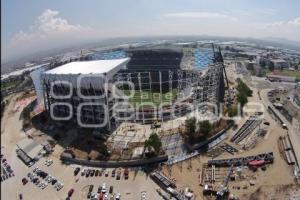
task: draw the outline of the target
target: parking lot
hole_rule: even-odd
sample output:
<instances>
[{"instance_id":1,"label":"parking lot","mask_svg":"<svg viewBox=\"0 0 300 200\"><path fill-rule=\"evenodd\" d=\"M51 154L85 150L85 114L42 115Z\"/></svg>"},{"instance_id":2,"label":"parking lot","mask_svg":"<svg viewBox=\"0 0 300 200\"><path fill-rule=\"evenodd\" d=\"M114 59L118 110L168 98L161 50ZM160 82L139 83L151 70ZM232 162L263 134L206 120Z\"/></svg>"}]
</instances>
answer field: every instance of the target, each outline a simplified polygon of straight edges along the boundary
<instances>
[{"instance_id":1,"label":"parking lot","mask_svg":"<svg viewBox=\"0 0 300 200\"><path fill-rule=\"evenodd\" d=\"M40 200L64 200L67 198L69 190L74 189L70 199L79 200L83 200L87 199L87 193L90 185L94 185L92 193L95 193L102 184L106 182L107 190L109 190L110 186L113 186L113 193L120 193L121 200L140 200L142 195L141 192L146 191L146 199L151 199L160 200L161 198L156 191L158 187L150 178L140 171L138 172L130 171L128 180L125 180L123 177L116 181L116 177L111 177L111 171L114 169L109 169L109 176L92 176L86 177L79 174L75 177L74 175L74 171L77 166L62 164L59 158L59 156L62 151L62 147L57 144L52 155L48 158L43 158L42 158L31 167L27 167L16 155L16 144L26 137L26 133L22 130L22 122L19 118L21 111L13 112L15 99L19 96L15 95L11 100L4 112L1 122L1 152L15 174L1 183L1 199L5 199L9 200L14 199L19 199L19 195L22 194L23 199ZM44 178L38 177L40 182L39 184L35 184L29 180L28 173L32 173L35 167L37 167L56 179L58 181L64 185L58 192L54 184L47 182L48 185L43 189L44 186L39 187L40 183L42 182L46 183ZM45 162L49 158L54 162L47 166ZM23 186L22 179L26 178L28 182ZM0 173L6 173L2 168ZM122 169L122 177L124 174L124 169ZM81 167L80 172L84 169ZM100 167L98 170L102 170Z\"/></svg>"},{"instance_id":2,"label":"parking lot","mask_svg":"<svg viewBox=\"0 0 300 200\"><path fill-rule=\"evenodd\" d=\"M14 173L9 164L7 160L3 154L1 154L1 182L2 182L14 176Z\"/></svg>"},{"instance_id":3,"label":"parking lot","mask_svg":"<svg viewBox=\"0 0 300 200\"><path fill-rule=\"evenodd\" d=\"M80 167L79 173L74 177L74 171L78 166L69 165L69 166L61 164L60 160L53 158L53 163L48 167L45 162L46 158L43 158L30 168L27 167L16 157L12 166L18 165L18 172L15 177L10 178L6 181L1 183L2 190L6 192L1 192L1 199L19 199L19 194L22 194L23 199L34 199L38 200L42 199L46 200L61 199L67 199L69 190L73 189L74 191L72 195L69 199L74 199L79 200L90 199L98 193L98 189L105 184L106 186L106 191L108 199L115 199L119 193L120 199L128 200L141 199L141 196L146 194L146 199L150 199L154 198L158 200L161 198L156 191L158 187L154 182L141 171L131 171L129 168L129 176L127 181L124 176L124 169L121 170L120 180L117 180L118 169L117 168L114 177L112 177L112 171L115 169L108 169L84 167ZM35 169L37 166L39 170L48 173L44 178L38 176ZM95 170L94 174L92 177L91 174L87 177L86 172L83 176L82 174L83 169L92 171ZM90 198L87 199L90 185L93 185L93 189L90 194ZM23 185L23 180L25 177L28 182ZM29 173L34 175L34 178L30 178L28 175ZM113 186L113 191L109 193L110 186ZM96 169L99 171L97 176L95 176ZM100 177L100 171L102 171L102 175ZM56 184L60 183L60 187ZM56 181L53 183L54 178Z\"/></svg>"}]
</instances>

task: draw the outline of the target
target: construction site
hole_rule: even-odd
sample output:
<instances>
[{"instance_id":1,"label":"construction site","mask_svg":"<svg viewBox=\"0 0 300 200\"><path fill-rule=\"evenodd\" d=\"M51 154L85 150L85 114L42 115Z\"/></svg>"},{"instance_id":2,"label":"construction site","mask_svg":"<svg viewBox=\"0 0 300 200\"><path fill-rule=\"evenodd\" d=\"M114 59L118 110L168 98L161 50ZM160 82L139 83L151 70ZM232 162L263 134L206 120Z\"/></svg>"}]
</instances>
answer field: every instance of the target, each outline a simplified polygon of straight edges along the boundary
<instances>
[{"instance_id":1,"label":"construction site","mask_svg":"<svg viewBox=\"0 0 300 200\"><path fill-rule=\"evenodd\" d=\"M146 170L150 166L155 166L149 174L151 178L160 188L155 191L164 199L192 200L197 199L276 199L281 200L291 196L296 200L299 196L299 163L297 140L293 139L296 132L281 115L279 110L271 103L272 99L269 90L260 90L241 77L254 93L248 98L248 102L259 102L264 109L257 111L249 111L249 105L245 105L243 115L227 119L216 117L209 106L202 106L189 110L183 103L199 103L207 101L218 104L223 96L226 105L237 104L236 98L237 94L235 81L226 82L225 75L230 80L238 80L233 66L223 66L222 62L212 63L205 69L189 69L189 65L198 66L194 62L200 59L199 50L191 51L185 49L180 64L187 67L171 70L146 72L142 70L134 73L127 69L122 69L112 76L112 81L122 83L119 88L123 93L126 101L134 105L133 110L125 109L117 114L125 116L130 115L134 118L124 118L117 120L116 115L109 115L110 125L102 129L86 129L75 126L70 127L72 123L50 120L46 117L48 113L40 114L34 107L27 117L32 118L32 126L25 130L27 136L38 144L42 144L46 140L52 141L54 151L52 155L57 160L61 159L63 154L70 153L73 161L81 165L103 167L121 167L116 165L123 162L123 166ZM203 141L190 145L186 143L185 126L186 120L196 116L197 121L208 120L212 126L211 131ZM18 113L33 100L33 96L45 95L46 110L51 108L51 104L61 100L51 98L49 90L37 90L35 94L25 94L24 98L13 100L12 105ZM145 157L145 143L151 136L154 131L161 142L161 150L156 156L160 159L155 163L148 164L152 160ZM165 51L140 50L136 52L132 50L132 54L138 54L131 65L133 71L143 60L139 54L154 55L158 54L182 56L176 51ZM98 114L94 112L97 108L91 108L87 106L83 110L85 119L96 119ZM51 71L44 76L44 81L49 83L58 77L55 71ZM127 81L134 82L134 96L130 95L123 83ZM101 87L96 90L89 87L86 91L89 96L103 92ZM152 105L156 106L163 103L161 112L156 112ZM60 107L56 110L58 115L67 112L65 108ZM64 101L78 101L78 95ZM172 105L175 105L175 116L170 112ZM65 92L60 85L56 92ZM123 60L120 65L125 65L128 60ZM72 116L70 122L79 118ZM146 105L147 101L151 101L152 106ZM223 89L224 95L218 91ZM115 103L117 99L109 99ZM191 96L184 95L191 92ZM191 57L195 59L192 63Z\"/></svg>"}]
</instances>

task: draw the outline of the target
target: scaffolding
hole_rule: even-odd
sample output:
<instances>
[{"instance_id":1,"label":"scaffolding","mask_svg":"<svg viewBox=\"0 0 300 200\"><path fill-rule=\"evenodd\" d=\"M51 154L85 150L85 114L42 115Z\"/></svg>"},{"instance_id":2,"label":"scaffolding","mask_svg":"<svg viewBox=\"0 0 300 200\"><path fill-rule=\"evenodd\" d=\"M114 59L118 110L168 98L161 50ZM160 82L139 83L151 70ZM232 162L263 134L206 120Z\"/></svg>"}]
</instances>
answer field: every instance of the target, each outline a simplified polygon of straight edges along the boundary
<instances>
[{"instance_id":1,"label":"scaffolding","mask_svg":"<svg viewBox=\"0 0 300 200\"><path fill-rule=\"evenodd\" d=\"M68 82L73 83L74 81L71 76L54 76L43 79L44 103L46 111L50 111L53 104L58 103L65 103L71 105L70 111L64 106L56 106L55 111L58 116L65 116L71 115L71 120L75 121L79 118L85 122L92 124L100 123L107 120L109 130L113 126L117 126L124 121L129 122L138 122L144 124L160 121L173 120L197 109L197 105L204 102L217 103L220 101L220 91L224 91L224 68L220 59L214 59L214 62L208 65L206 69L200 70L186 66L184 60L180 64L180 68L157 69L145 70L133 70L125 69L118 71L112 78L103 77L107 86L99 83L95 84L94 79L86 80L84 88L73 88L72 91L62 82ZM62 99L55 98L51 93L51 84L56 81L62 81L55 86L55 93L66 95L70 91L72 94L70 98ZM101 98L88 99L82 98L76 93L80 90L85 95L89 97L103 95ZM120 106L124 111L116 113L114 105L119 102L128 103ZM185 52L189 61L194 55L192 48L188 48ZM136 94L132 99L126 95L124 90L132 89ZM112 94L112 87L117 87L119 96L115 98ZM83 107L79 117L78 110L78 106L82 103L86 103L88 105ZM96 105L102 103L107 106L103 109ZM129 88L128 83L132 83L133 88ZM217 54L213 49L215 58ZM129 109L131 104L133 109ZM166 97L169 93L169 99ZM148 99L144 97L148 95Z\"/></svg>"}]
</instances>

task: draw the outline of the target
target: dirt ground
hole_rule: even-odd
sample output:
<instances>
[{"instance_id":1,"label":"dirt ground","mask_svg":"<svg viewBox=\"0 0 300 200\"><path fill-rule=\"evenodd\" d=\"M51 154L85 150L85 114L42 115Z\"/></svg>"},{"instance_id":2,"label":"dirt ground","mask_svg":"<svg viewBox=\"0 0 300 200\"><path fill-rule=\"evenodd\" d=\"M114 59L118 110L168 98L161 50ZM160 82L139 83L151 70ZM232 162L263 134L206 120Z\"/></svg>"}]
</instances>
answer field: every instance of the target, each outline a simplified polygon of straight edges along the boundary
<instances>
[{"instance_id":1,"label":"dirt ground","mask_svg":"<svg viewBox=\"0 0 300 200\"><path fill-rule=\"evenodd\" d=\"M254 200L276 199L280 200L283 199L287 199L295 194L300 195L300 185L295 183L293 172L293 168L287 164L280 154L277 141L279 137L287 134L286 130L282 129L283 128L272 119L268 112L264 112L264 120L270 122L270 126L263 127L268 131L265 137L258 140L255 148L246 151L242 150L241 146L238 146L230 142L231 135L228 136L225 142L235 147L240 151L234 155L234 156L226 152L213 159L221 159L254 155L270 152L274 152L274 163L267 166L266 170L264 171L260 169L256 172L246 170L242 172L245 177L243 180L229 181L229 188L232 195L238 197L242 200L246 200L250 199ZM202 191L203 189L200 185L200 175L202 167L210 158L206 156L199 156L191 160L179 163L171 167L164 167L164 172L175 178L178 187L183 188L188 187L193 190L199 199L211 199L203 196ZM256 88L253 88L253 97L249 97L249 102L260 102ZM239 127L246 121L242 118L239 122ZM251 187L249 182L251 180L256 184ZM240 189L236 189L239 185Z\"/></svg>"}]
</instances>

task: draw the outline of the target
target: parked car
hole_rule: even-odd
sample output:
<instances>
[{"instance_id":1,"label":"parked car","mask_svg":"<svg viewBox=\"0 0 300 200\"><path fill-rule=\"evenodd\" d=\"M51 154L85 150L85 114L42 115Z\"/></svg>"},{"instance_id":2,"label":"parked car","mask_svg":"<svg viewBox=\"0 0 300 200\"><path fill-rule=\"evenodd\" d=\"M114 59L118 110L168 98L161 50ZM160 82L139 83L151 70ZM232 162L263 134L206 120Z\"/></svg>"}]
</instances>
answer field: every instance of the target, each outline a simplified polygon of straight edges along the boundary
<instances>
[{"instance_id":1,"label":"parked car","mask_svg":"<svg viewBox=\"0 0 300 200\"><path fill-rule=\"evenodd\" d=\"M47 187L49 185L46 183L44 183L44 185L43 189Z\"/></svg>"},{"instance_id":2,"label":"parked car","mask_svg":"<svg viewBox=\"0 0 300 200\"><path fill-rule=\"evenodd\" d=\"M99 193L98 199L101 200L103 200L103 194L101 193Z\"/></svg>"},{"instance_id":3,"label":"parked car","mask_svg":"<svg viewBox=\"0 0 300 200\"><path fill-rule=\"evenodd\" d=\"M51 182L52 185L56 184L57 182L56 178L55 180L54 178Z\"/></svg>"},{"instance_id":4,"label":"parked car","mask_svg":"<svg viewBox=\"0 0 300 200\"><path fill-rule=\"evenodd\" d=\"M121 171L119 170L117 171L117 175L116 179L119 180L120 180L121 176Z\"/></svg>"},{"instance_id":5,"label":"parked car","mask_svg":"<svg viewBox=\"0 0 300 200\"><path fill-rule=\"evenodd\" d=\"M141 200L146 200L146 193L147 195L146 191L142 191L141 194Z\"/></svg>"},{"instance_id":6,"label":"parked car","mask_svg":"<svg viewBox=\"0 0 300 200\"><path fill-rule=\"evenodd\" d=\"M102 171L99 172L99 176L102 176L104 174L105 170L104 168L100 170Z\"/></svg>"},{"instance_id":7,"label":"parked car","mask_svg":"<svg viewBox=\"0 0 300 200\"><path fill-rule=\"evenodd\" d=\"M51 166L49 165L53 164L53 160L51 159L47 159L45 162L46 167L47 166Z\"/></svg>"},{"instance_id":8,"label":"parked car","mask_svg":"<svg viewBox=\"0 0 300 200\"><path fill-rule=\"evenodd\" d=\"M126 180L129 178L129 172L128 168L125 168L124 172L124 176Z\"/></svg>"},{"instance_id":9,"label":"parked car","mask_svg":"<svg viewBox=\"0 0 300 200\"><path fill-rule=\"evenodd\" d=\"M37 167L36 167L33 169L34 174L39 168Z\"/></svg>"},{"instance_id":10,"label":"parked car","mask_svg":"<svg viewBox=\"0 0 300 200\"><path fill-rule=\"evenodd\" d=\"M90 198L91 196L94 185L90 185L89 190L87 196L87 198Z\"/></svg>"},{"instance_id":11,"label":"parked car","mask_svg":"<svg viewBox=\"0 0 300 200\"><path fill-rule=\"evenodd\" d=\"M105 177L108 177L109 175L109 171L105 171Z\"/></svg>"},{"instance_id":12,"label":"parked car","mask_svg":"<svg viewBox=\"0 0 300 200\"><path fill-rule=\"evenodd\" d=\"M117 193L115 199L116 200L120 200L121 198L121 197L120 193Z\"/></svg>"},{"instance_id":13,"label":"parked car","mask_svg":"<svg viewBox=\"0 0 300 200\"><path fill-rule=\"evenodd\" d=\"M89 192L93 192L92 191L94 187L94 185L90 185L89 190Z\"/></svg>"},{"instance_id":14,"label":"parked car","mask_svg":"<svg viewBox=\"0 0 300 200\"><path fill-rule=\"evenodd\" d=\"M112 172L111 176L114 177L115 177L116 170L115 168Z\"/></svg>"},{"instance_id":15,"label":"parked car","mask_svg":"<svg viewBox=\"0 0 300 200\"><path fill-rule=\"evenodd\" d=\"M78 166L74 171L74 176L75 176L79 173L80 169Z\"/></svg>"},{"instance_id":16,"label":"parked car","mask_svg":"<svg viewBox=\"0 0 300 200\"><path fill-rule=\"evenodd\" d=\"M95 170L91 170L91 171L90 175L93 176L94 176L95 172Z\"/></svg>"},{"instance_id":17,"label":"parked car","mask_svg":"<svg viewBox=\"0 0 300 200\"><path fill-rule=\"evenodd\" d=\"M68 192L68 197L71 197L74 192L74 189L72 187Z\"/></svg>"},{"instance_id":18,"label":"parked car","mask_svg":"<svg viewBox=\"0 0 300 200\"><path fill-rule=\"evenodd\" d=\"M43 189L47 187L49 185L45 182L43 182L43 186L41 188Z\"/></svg>"},{"instance_id":19,"label":"parked car","mask_svg":"<svg viewBox=\"0 0 300 200\"><path fill-rule=\"evenodd\" d=\"M90 199L91 198L91 194L93 193L89 192L88 191L87 198Z\"/></svg>"},{"instance_id":20,"label":"parked car","mask_svg":"<svg viewBox=\"0 0 300 200\"><path fill-rule=\"evenodd\" d=\"M110 194L114 193L113 192L113 186L110 186L109 191Z\"/></svg>"},{"instance_id":21,"label":"parked car","mask_svg":"<svg viewBox=\"0 0 300 200\"><path fill-rule=\"evenodd\" d=\"M101 192L104 193L108 192L107 191L106 187L106 183L103 183L102 186Z\"/></svg>"},{"instance_id":22,"label":"parked car","mask_svg":"<svg viewBox=\"0 0 300 200\"><path fill-rule=\"evenodd\" d=\"M28 182L29 181L25 178L23 178L22 181L23 185L27 184Z\"/></svg>"},{"instance_id":23,"label":"parked car","mask_svg":"<svg viewBox=\"0 0 300 200\"><path fill-rule=\"evenodd\" d=\"M98 188L97 192L100 193L101 193L102 189L102 188L101 184Z\"/></svg>"},{"instance_id":24,"label":"parked car","mask_svg":"<svg viewBox=\"0 0 300 200\"><path fill-rule=\"evenodd\" d=\"M81 174L81 176L84 176L86 172L86 169L82 169Z\"/></svg>"},{"instance_id":25,"label":"parked car","mask_svg":"<svg viewBox=\"0 0 300 200\"><path fill-rule=\"evenodd\" d=\"M99 175L99 171L98 168L95 172L95 176L98 176Z\"/></svg>"},{"instance_id":26,"label":"parked car","mask_svg":"<svg viewBox=\"0 0 300 200\"><path fill-rule=\"evenodd\" d=\"M90 173L90 169L89 168L86 172L86 177L89 177Z\"/></svg>"},{"instance_id":27,"label":"parked car","mask_svg":"<svg viewBox=\"0 0 300 200\"><path fill-rule=\"evenodd\" d=\"M110 200L108 198L108 194L104 194L104 200Z\"/></svg>"}]
</instances>

